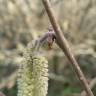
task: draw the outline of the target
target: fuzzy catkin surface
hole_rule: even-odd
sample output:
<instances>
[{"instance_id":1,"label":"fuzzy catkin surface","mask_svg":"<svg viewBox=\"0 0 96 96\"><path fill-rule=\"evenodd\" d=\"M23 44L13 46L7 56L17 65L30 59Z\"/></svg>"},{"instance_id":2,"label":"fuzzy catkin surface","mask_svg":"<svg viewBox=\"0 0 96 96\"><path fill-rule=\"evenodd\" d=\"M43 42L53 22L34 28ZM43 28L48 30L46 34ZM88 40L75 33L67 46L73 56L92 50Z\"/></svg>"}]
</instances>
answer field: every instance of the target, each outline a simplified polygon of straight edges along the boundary
<instances>
[{"instance_id":1,"label":"fuzzy catkin surface","mask_svg":"<svg viewBox=\"0 0 96 96\"><path fill-rule=\"evenodd\" d=\"M45 58L45 57L39 55L35 55L33 58L33 74L34 82L33 80L34 84L34 92L33 96L46 96L47 95L48 83L48 63Z\"/></svg>"},{"instance_id":2,"label":"fuzzy catkin surface","mask_svg":"<svg viewBox=\"0 0 96 96\"><path fill-rule=\"evenodd\" d=\"M19 69L18 72L19 70L18 75L17 81L18 87L18 92L17 96L33 96L33 87L34 89L33 82L33 77L32 72L33 74L32 67L32 59L30 55L28 50L27 49L24 55L24 58L21 63L20 67L19 65Z\"/></svg>"},{"instance_id":3,"label":"fuzzy catkin surface","mask_svg":"<svg viewBox=\"0 0 96 96\"><path fill-rule=\"evenodd\" d=\"M33 51L35 51L31 48L27 48L24 53L24 58L21 64L19 69L17 82L18 86L18 92L17 96L45 96L47 95L48 83L48 63L45 57L37 52L37 53L33 55L32 52Z\"/></svg>"},{"instance_id":4,"label":"fuzzy catkin surface","mask_svg":"<svg viewBox=\"0 0 96 96\"><path fill-rule=\"evenodd\" d=\"M24 51L23 56L24 57L19 67L17 79L17 84L18 88L17 86L18 90L17 96L33 96L33 90L34 86L33 81L34 80L33 77L33 70L32 65L33 67L32 56L33 51L34 53L35 47L35 42L31 42L28 46Z\"/></svg>"}]
</instances>

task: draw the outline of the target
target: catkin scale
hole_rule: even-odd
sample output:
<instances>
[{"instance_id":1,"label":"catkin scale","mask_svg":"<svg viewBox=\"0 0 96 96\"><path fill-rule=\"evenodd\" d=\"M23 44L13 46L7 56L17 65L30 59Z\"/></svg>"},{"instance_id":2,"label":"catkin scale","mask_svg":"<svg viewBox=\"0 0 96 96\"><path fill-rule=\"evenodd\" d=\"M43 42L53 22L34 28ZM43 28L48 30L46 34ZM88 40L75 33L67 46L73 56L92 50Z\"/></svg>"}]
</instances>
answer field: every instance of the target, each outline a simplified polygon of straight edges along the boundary
<instances>
[{"instance_id":1,"label":"catkin scale","mask_svg":"<svg viewBox=\"0 0 96 96\"><path fill-rule=\"evenodd\" d=\"M29 48L26 49L24 53L24 59L23 59L19 69L17 82L18 86L18 92L17 96L45 96L47 95L48 83L48 63L44 56L41 54L38 53L40 52L35 52L34 54L34 49L33 49L29 47Z\"/></svg>"}]
</instances>

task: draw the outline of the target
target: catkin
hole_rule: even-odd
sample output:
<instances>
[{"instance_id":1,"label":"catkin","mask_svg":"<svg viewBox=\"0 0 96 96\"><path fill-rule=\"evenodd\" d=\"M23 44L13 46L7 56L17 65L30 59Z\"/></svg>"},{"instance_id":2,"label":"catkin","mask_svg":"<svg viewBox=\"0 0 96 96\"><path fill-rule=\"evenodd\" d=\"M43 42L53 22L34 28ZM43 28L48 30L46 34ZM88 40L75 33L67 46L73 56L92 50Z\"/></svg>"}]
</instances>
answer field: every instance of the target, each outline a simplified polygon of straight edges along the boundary
<instances>
[{"instance_id":1,"label":"catkin","mask_svg":"<svg viewBox=\"0 0 96 96\"><path fill-rule=\"evenodd\" d=\"M39 54L37 56L36 54L33 58L33 71L34 85L34 92L33 96L46 96L47 95L48 81L48 63L45 58L46 57L44 57Z\"/></svg>"},{"instance_id":2,"label":"catkin","mask_svg":"<svg viewBox=\"0 0 96 96\"><path fill-rule=\"evenodd\" d=\"M48 63L44 56L41 54L38 53L40 52L35 52L34 54L34 49L33 49L29 47L29 48L26 49L24 53L24 59L23 59L19 69L17 82L18 86L18 92L17 96L45 96L47 95L48 83Z\"/></svg>"},{"instance_id":3,"label":"catkin","mask_svg":"<svg viewBox=\"0 0 96 96\"><path fill-rule=\"evenodd\" d=\"M29 52L29 49L27 49L24 54L24 58L21 63L19 67L18 74L17 82L18 88L18 92L17 96L33 96L33 87L34 89L33 82L33 77L32 72L33 74L32 68L33 70L32 65L32 60L31 56Z\"/></svg>"}]
</instances>

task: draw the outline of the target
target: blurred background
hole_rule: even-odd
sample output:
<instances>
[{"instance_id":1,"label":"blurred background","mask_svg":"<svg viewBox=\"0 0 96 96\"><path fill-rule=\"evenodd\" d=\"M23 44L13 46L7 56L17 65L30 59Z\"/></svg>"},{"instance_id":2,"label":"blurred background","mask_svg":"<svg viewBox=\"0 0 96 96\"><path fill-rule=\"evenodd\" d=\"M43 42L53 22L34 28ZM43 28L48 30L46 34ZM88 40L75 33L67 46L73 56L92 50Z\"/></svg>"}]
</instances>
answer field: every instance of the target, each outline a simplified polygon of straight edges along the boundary
<instances>
[{"instance_id":1,"label":"blurred background","mask_svg":"<svg viewBox=\"0 0 96 96\"><path fill-rule=\"evenodd\" d=\"M0 0L0 96L16 96L17 92L16 75L17 75L18 65L22 59L22 56L23 50L31 40L35 39L45 33L50 23L43 6L41 0ZM51 3L55 13L55 15L64 34L69 43L71 49L86 77L91 87L94 94L94 96L96 96L96 0L50 0ZM50 51L45 48L46 53L49 63L49 81L48 96L80 96L83 92L83 88L80 83L69 63L66 57L58 46L54 44L53 46L53 50Z\"/></svg>"}]
</instances>

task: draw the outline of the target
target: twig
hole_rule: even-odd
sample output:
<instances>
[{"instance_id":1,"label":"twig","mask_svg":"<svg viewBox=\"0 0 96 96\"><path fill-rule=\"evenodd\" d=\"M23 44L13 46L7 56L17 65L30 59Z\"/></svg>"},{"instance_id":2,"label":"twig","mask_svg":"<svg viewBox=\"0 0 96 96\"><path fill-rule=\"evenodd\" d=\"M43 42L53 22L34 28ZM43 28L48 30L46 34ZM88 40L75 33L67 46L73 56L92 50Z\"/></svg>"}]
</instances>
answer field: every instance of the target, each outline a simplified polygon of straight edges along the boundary
<instances>
[{"instance_id":1,"label":"twig","mask_svg":"<svg viewBox=\"0 0 96 96\"><path fill-rule=\"evenodd\" d=\"M71 51L67 42L64 36L63 35L61 30L56 20L54 14L53 16L53 11L49 2L49 0L42 0L43 3L49 18L52 25L56 34L56 38L58 41L58 45L62 48L63 52L64 52L71 63L71 64L73 67L78 77L82 84L82 85L84 88L88 96L94 96L91 90L88 85L87 81L83 74L83 73L80 68L72 53L71 52Z\"/></svg>"},{"instance_id":2,"label":"twig","mask_svg":"<svg viewBox=\"0 0 96 96\"><path fill-rule=\"evenodd\" d=\"M56 36L54 32L53 33L53 29L52 32L49 32L49 31L43 35L43 36L38 39L34 40L35 41L31 40L33 41L28 43L28 47L31 47L33 45L35 49L34 52L35 52L40 49L40 48L45 42L49 43L49 42L52 43L53 43L56 38ZM49 41L46 39L50 38L50 40ZM52 42L50 42L50 41L51 41Z\"/></svg>"},{"instance_id":3,"label":"twig","mask_svg":"<svg viewBox=\"0 0 96 96\"><path fill-rule=\"evenodd\" d=\"M96 85L96 77L93 79L92 80L89 85L91 89ZM85 91L82 91L81 94L81 96L86 96L86 95Z\"/></svg>"}]
</instances>

